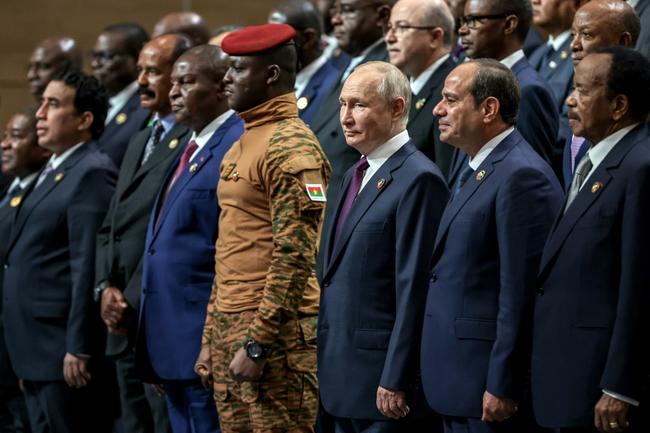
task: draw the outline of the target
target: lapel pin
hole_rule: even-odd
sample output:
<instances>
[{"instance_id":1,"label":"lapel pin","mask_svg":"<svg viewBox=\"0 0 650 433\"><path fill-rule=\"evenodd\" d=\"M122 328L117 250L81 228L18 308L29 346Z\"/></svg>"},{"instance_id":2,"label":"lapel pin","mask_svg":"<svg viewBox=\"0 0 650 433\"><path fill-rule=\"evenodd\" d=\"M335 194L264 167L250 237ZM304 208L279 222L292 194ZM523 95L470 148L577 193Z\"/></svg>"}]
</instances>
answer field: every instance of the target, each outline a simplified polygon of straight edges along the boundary
<instances>
[{"instance_id":1,"label":"lapel pin","mask_svg":"<svg viewBox=\"0 0 650 433\"><path fill-rule=\"evenodd\" d=\"M231 174L231 179L236 182L239 178L239 174L238 171L233 171L232 176Z\"/></svg>"},{"instance_id":2,"label":"lapel pin","mask_svg":"<svg viewBox=\"0 0 650 433\"><path fill-rule=\"evenodd\" d=\"M425 105L426 99L424 98L422 98L417 101L416 100L415 108L418 110L423 109L421 108Z\"/></svg>"},{"instance_id":3,"label":"lapel pin","mask_svg":"<svg viewBox=\"0 0 650 433\"><path fill-rule=\"evenodd\" d=\"M475 178L477 181L481 181L485 176L486 174L485 170L480 170L482 171L478 172Z\"/></svg>"},{"instance_id":4,"label":"lapel pin","mask_svg":"<svg viewBox=\"0 0 650 433\"><path fill-rule=\"evenodd\" d=\"M594 193L598 192L604 185L601 181L595 181L591 188L591 192Z\"/></svg>"},{"instance_id":5,"label":"lapel pin","mask_svg":"<svg viewBox=\"0 0 650 433\"><path fill-rule=\"evenodd\" d=\"M386 182L384 178L378 180L376 186L378 190L381 190L384 186Z\"/></svg>"},{"instance_id":6,"label":"lapel pin","mask_svg":"<svg viewBox=\"0 0 650 433\"><path fill-rule=\"evenodd\" d=\"M64 172L61 172L57 173L54 179L57 183L58 182L62 180L64 176Z\"/></svg>"},{"instance_id":7,"label":"lapel pin","mask_svg":"<svg viewBox=\"0 0 650 433\"><path fill-rule=\"evenodd\" d=\"M198 164L196 163L194 163L190 165L189 170L190 173L195 173L198 169Z\"/></svg>"},{"instance_id":8,"label":"lapel pin","mask_svg":"<svg viewBox=\"0 0 650 433\"><path fill-rule=\"evenodd\" d=\"M179 142L178 139L175 138L170 141L168 147L171 149L175 149L178 145Z\"/></svg>"},{"instance_id":9,"label":"lapel pin","mask_svg":"<svg viewBox=\"0 0 650 433\"><path fill-rule=\"evenodd\" d=\"M553 69L557 68L557 63L555 61L551 61L549 62L549 66L552 70Z\"/></svg>"},{"instance_id":10,"label":"lapel pin","mask_svg":"<svg viewBox=\"0 0 650 433\"><path fill-rule=\"evenodd\" d=\"M22 196L17 196L13 198L12 198L10 202L10 206L14 208L18 206L19 206L22 201Z\"/></svg>"},{"instance_id":11,"label":"lapel pin","mask_svg":"<svg viewBox=\"0 0 650 433\"><path fill-rule=\"evenodd\" d=\"M115 120L117 125L121 125L125 123L126 122L128 118L126 114L124 113L120 113L116 116Z\"/></svg>"},{"instance_id":12,"label":"lapel pin","mask_svg":"<svg viewBox=\"0 0 650 433\"><path fill-rule=\"evenodd\" d=\"M569 56L568 52L566 51L562 51L560 55L561 59L566 60Z\"/></svg>"},{"instance_id":13,"label":"lapel pin","mask_svg":"<svg viewBox=\"0 0 650 433\"><path fill-rule=\"evenodd\" d=\"M303 96L304 97L300 97L297 102L297 106L299 110L303 110L308 107L309 102L308 98Z\"/></svg>"},{"instance_id":14,"label":"lapel pin","mask_svg":"<svg viewBox=\"0 0 650 433\"><path fill-rule=\"evenodd\" d=\"M311 201L320 202L326 202L325 192L322 184L305 184L306 189L309 197Z\"/></svg>"}]
</instances>

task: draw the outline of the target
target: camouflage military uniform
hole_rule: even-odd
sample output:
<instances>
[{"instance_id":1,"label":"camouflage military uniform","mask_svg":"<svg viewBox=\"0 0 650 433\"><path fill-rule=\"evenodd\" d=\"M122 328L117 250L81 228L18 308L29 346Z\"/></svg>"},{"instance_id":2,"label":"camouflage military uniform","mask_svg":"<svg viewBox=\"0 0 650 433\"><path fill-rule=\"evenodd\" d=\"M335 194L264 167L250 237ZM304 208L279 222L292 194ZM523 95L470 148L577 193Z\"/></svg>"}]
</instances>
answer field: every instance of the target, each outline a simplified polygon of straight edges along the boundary
<instances>
[{"instance_id":1,"label":"camouflage military uniform","mask_svg":"<svg viewBox=\"0 0 650 433\"><path fill-rule=\"evenodd\" d=\"M312 432L317 410L316 354L315 327L318 313L319 291L314 272L316 248L324 205L320 193L325 191L330 167L314 135L298 117L295 96L291 93L270 100L240 115L245 122L246 131L225 156L222 163L218 193L221 209L216 260L216 279L208 309L203 344L210 347L216 401L223 432ZM266 361L262 377L257 381L238 384L228 375L229 363L247 338L252 338L266 348Z\"/></svg>"}]
</instances>

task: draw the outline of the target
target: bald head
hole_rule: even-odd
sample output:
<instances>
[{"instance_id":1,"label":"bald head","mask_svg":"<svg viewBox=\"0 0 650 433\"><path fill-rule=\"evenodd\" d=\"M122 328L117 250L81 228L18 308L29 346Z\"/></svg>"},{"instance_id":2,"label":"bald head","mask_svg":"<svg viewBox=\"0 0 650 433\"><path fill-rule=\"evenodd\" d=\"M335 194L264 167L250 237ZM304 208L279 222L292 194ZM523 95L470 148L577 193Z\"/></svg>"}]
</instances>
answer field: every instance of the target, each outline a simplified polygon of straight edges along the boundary
<instances>
[{"instance_id":1,"label":"bald head","mask_svg":"<svg viewBox=\"0 0 650 433\"><path fill-rule=\"evenodd\" d=\"M75 40L69 37L49 37L40 42L34 50L30 58L27 77L31 93L38 99L39 99L48 83L56 76L61 73L68 70L73 71L80 71L82 66L82 54Z\"/></svg>"},{"instance_id":2,"label":"bald head","mask_svg":"<svg viewBox=\"0 0 650 433\"><path fill-rule=\"evenodd\" d=\"M618 0L592 0L580 7L575 15L572 26L573 39L571 46L573 53L573 61L576 66L588 53L595 49L618 46L627 47L634 47L640 31L640 20L633 8L626 2Z\"/></svg>"},{"instance_id":3,"label":"bald head","mask_svg":"<svg viewBox=\"0 0 650 433\"><path fill-rule=\"evenodd\" d=\"M210 34L209 30L203 18L198 14L194 12L172 12L163 17L155 26L152 35L154 37L166 34L177 33L183 34L190 38L195 46L205 44L209 41Z\"/></svg>"}]
</instances>

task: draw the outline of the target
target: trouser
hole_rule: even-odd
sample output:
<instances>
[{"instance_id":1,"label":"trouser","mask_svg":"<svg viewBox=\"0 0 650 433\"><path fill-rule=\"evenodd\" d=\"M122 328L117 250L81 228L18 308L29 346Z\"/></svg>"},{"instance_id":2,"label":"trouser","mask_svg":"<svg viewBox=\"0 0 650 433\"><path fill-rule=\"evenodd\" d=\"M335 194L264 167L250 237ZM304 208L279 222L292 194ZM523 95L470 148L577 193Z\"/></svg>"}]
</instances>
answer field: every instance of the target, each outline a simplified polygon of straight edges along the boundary
<instances>
[{"instance_id":1,"label":"trouser","mask_svg":"<svg viewBox=\"0 0 650 433\"><path fill-rule=\"evenodd\" d=\"M318 391L316 373L315 327L317 318L311 317L300 320L292 320L282 325L275 344L265 349L267 353L262 377L258 381L238 383L229 376L229 365L235 354L242 346L255 315L255 310L239 313L214 313L215 323L210 347L216 405L218 409L222 432L227 433L299 432L312 433L318 405Z\"/></svg>"},{"instance_id":2,"label":"trouser","mask_svg":"<svg viewBox=\"0 0 650 433\"><path fill-rule=\"evenodd\" d=\"M336 417L326 412L321 404L319 412L317 431L319 433L438 433L442 432L442 422L440 416L436 414L432 414L419 418L413 418L409 417L398 420L391 420L389 419L381 421L358 419L352 419Z\"/></svg>"},{"instance_id":3,"label":"trouser","mask_svg":"<svg viewBox=\"0 0 650 433\"><path fill-rule=\"evenodd\" d=\"M121 415L125 433L172 433L167 412L165 398L157 394L151 385L143 383L137 376L135 368L135 357L133 349L130 348L115 361L117 379L119 388Z\"/></svg>"},{"instance_id":4,"label":"trouser","mask_svg":"<svg viewBox=\"0 0 650 433\"><path fill-rule=\"evenodd\" d=\"M532 432L531 426L525 426L516 416L508 420L501 422L486 423L477 418L473 418L455 417L443 416L444 433L524 433Z\"/></svg>"},{"instance_id":5,"label":"trouser","mask_svg":"<svg viewBox=\"0 0 650 433\"><path fill-rule=\"evenodd\" d=\"M0 386L0 433L30 433L29 420L24 396L18 387L18 381L16 378L16 383L11 385L7 384Z\"/></svg>"},{"instance_id":6,"label":"trouser","mask_svg":"<svg viewBox=\"0 0 650 433\"><path fill-rule=\"evenodd\" d=\"M204 388L199 380L193 381L170 381L164 383L165 397L167 403L169 419L174 433L220 433L218 414L214 403L212 392Z\"/></svg>"}]
</instances>

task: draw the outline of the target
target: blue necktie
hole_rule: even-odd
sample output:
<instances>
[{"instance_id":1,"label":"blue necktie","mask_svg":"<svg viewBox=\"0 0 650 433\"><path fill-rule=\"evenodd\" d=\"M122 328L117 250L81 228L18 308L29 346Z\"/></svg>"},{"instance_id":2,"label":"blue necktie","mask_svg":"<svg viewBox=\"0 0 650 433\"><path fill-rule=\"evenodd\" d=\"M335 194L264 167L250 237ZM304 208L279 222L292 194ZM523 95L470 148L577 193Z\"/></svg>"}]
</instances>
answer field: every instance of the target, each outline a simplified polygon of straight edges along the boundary
<instances>
[{"instance_id":1,"label":"blue necktie","mask_svg":"<svg viewBox=\"0 0 650 433\"><path fill-rule=\"evenodd\" d=\"M462 188L474 171L468 163L466 163L458 178L453 192L452 199L455 198Z\"/></svg>"}]
</instances>

